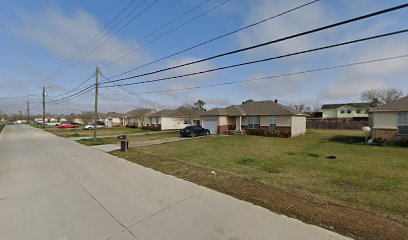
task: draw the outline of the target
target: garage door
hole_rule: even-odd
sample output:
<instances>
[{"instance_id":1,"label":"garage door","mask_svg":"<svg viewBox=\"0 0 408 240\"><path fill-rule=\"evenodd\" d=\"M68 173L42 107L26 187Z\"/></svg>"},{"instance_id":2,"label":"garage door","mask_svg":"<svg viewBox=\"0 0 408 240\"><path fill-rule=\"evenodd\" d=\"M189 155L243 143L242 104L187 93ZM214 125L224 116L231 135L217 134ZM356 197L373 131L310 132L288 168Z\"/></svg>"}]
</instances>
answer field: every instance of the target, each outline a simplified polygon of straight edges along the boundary
<instances>
[{"instance_id":1,"label":"garage door","mask_svg":"<svg viewBox=\"0 0 408 240\"><path fill-rule=\"evenodd\" d=\"M209 130L210 132L210 134L218 134L217 131L218 125L218 121L216 120L203 120L202 123L202 127Z\"/></svg>"}]
</instances>

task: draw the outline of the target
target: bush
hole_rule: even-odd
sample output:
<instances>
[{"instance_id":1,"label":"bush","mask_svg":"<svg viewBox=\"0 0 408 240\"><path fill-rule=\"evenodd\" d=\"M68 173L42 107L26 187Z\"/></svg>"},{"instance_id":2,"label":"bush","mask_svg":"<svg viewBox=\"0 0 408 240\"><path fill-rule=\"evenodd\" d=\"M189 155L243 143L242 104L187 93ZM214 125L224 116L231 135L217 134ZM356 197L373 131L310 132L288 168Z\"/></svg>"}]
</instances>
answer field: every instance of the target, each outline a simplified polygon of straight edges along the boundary
<instances>
[{"instance_id":1,"label":"bush","mask_svg":"<svg viewBox=\"0 0 408 240\"><path fill-rule=\"evenodd\" d=\"M403 147L408 147L408 138L399 138L396 142L397 145Z\"/></svg>"},{"instance_id":2,"label":"bush","mask_svg":"<svg viewBox=\"0 0 408 240\"><path fill-rule=\"evenodd\" d=\"M275 130L257 129L248 129L247 131L247 135L261 136L268 137L274 137L287 138L291 136L292 135L288 132L281 131Z\"/></svg>"},{"instance_id":3,"label":"bush","mask_svg":"<svg viewBox=\"0 0 408 240\"><path fill-rule=\"evenodd\" d=\"M381 137L378 137L373 139L373 143L380 146L384 145L385 141L386 140Z\"/></svg>"},{"instance_id":4,"label":"bush","mask_svg":"<svg viewBox=\"0 0 408 240\"><path fill-rule=\"evenodd\" d=\"M156 126L158 127L154 126L143 126L142 129L145 130L156 131L160 131L161 130L160 127Z\"/></svg>"}]
</instances>

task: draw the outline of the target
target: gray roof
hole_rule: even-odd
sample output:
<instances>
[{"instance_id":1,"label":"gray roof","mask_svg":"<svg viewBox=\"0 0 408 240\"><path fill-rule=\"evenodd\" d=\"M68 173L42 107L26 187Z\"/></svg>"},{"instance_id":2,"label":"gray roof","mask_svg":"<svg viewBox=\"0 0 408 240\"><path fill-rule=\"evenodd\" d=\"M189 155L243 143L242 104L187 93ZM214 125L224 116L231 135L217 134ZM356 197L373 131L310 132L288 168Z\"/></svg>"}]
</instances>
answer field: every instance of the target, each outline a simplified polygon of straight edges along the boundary
<instances>
[{"instance_id":1,"label":"gray roof","mask_svg":"<svg viewBox=\"0 0 408 240\"><path fill-rule=\"evenodd\" d=\"M349 106L355 108L368 108L370 107L370 103L342 103L340 104L324 104L322 105L322 109L336 109L345 106Z\"/></svg>"},{"instance_id":2,"label":"gray roof","mask_svg":"<svg viewBox=\"0 0 408 240\"><path fill-rule=\"evenodd\" d=\"M373 109L371 112L390 111L408 111L408 96L406 96L397 100L383 105L379 107Z\"/></svg>"},{"instance_id":3,"label":"gray roof","mask_svg":"<svg viewBox=\"0 0 408 240\"><path fill-rule=\"evenodd\" d=\"M132 110L124 114L127 117L133 117L135 118L140 117L144 115L145 115L145 116L155 112L153 109L149 109L145 108L147 109L138 109Z\"/></svg>"},{"instance_id":4,"label":"gray roof","mask_svg":"<svg viewBox=\"0 0 408 240\"><path fill-rule=\"evenodd\" d=\"M111 112L107 112L109 113L104 113L102 116L102 118L122 118L123 116L123 114L121 113Z\"/></svg>"},{"instance_id":5,"label":"gray roof","mask_svg":"<svg viewBox=\"0 0 408 240\"><path fill-rule=\"evenodd\" d=\"M257 115L267 115L282 116L301 115L305 115L297 111L288 107L270 100L266 101L262 101L250 102L244 104L238 105L232 105L228 107L224 108L216 108L202 113L201 116L234 116Z\"/></svg>"},{"instance_id":6,"label":"gray roof","mask_svg":"<svg viewBox=\"0 0 408 240\"><path fill-rule=\"evenodd\" d=\"M151 117L194 117L192 118L196 117L198 118L200 114L198 109L194 109L182 107L179 108L174 110L165 109L167 110L165 110L159 111L148 116Z\"/></svg>"}]
</instances>

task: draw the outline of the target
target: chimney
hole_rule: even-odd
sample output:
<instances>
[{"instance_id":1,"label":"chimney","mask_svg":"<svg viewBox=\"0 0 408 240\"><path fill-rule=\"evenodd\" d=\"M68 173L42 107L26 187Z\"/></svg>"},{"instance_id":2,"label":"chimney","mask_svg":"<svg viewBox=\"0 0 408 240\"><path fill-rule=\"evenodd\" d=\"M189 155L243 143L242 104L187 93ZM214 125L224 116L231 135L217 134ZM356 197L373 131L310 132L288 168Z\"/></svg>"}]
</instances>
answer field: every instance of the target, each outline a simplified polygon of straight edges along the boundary
<instances>
[{"instance_id":1,"label":"chimney","mask_svg":"<svg viewBox=\"0 0 408 240\"><path fill-rule=\"evenodd\" d=\"M278 99L275 99L274 102L277 103L278 103Z\"/></svg>"}]
</instances>

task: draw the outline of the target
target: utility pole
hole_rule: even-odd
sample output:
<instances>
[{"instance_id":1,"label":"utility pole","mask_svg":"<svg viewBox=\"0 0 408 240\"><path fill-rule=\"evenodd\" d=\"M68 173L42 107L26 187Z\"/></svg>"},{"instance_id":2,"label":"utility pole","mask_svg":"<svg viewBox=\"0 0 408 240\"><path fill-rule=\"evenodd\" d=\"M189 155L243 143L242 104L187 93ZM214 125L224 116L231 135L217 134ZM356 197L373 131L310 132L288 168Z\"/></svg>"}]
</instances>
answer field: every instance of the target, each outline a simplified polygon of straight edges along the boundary
<instances>
[{"instance_id":1,"label":"utility pole","mask_svg":"<svg viewBox=\"0 0 408 240\"><path fill-rule=\"evenodd\" d=\"M93 141L96 141L97 131L97 126L98 110L97 105L98 107L98 85L99 69L100 68L96 67L96 72L95 77L96 75L95 92L95 101L94 118L94 132Z\"/></svg>"},{"instance_id":2,"label":"utility pole","mask_svg":"<svg viewBox=\"0 0 408 240\"><path fill-rule=\"evenodd\" d=\"M27 102L27 124L30 124L30 112L29 99Z\"/></svg>"},{"instance_id":3,"label":"utility pole","mask_svg":"<svg viewBox=\"0 0 408 240\"><path fill-rule=\"evenodd\" d=\"M46 127L45 126L45 97L46 93L45 90L45 86L43 86L42 99L43 97L42 101L43 111L42 121L43 119L42 124L42 128Z\"/></svg>"}]
</instances>

